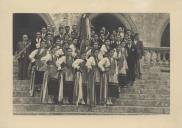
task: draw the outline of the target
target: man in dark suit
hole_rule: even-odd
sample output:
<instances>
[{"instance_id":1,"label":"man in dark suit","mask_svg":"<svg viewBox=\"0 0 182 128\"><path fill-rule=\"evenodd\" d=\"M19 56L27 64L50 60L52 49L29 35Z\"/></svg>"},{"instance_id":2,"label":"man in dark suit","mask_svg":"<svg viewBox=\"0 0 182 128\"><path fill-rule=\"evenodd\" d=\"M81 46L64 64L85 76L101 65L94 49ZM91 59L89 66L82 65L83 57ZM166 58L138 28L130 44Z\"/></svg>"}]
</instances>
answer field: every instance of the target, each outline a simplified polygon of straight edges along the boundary
<instances>
[{"instance_id":1,"label":"man in dark suit","mask_svg":"<svg viewBox=\"0 0 182 128\"><path fill-rule=\"evenodd\" d=\"M44 25L41 30L41 37L45 42L46 39L47 29Z\"/></svg>"},{"instance_id":2,"label":"man in dark suit","mask_svg":"<svg viewBox=\"0 0 182 128\"><path fill-rule=\"evenodd\" d=\"M20 55L18 58L18 79L20 80L24 80L28 79L28 71L29 61L29 57L28 57L30 53L30 47L28 47L30 42L28 40L28 36L27 34L23 34L22 37L22 41L20 41L16 44L18 44L17 47L17 54L21 54Z\"/></svg>"},{"instance_id":3,"label":"man in dark suit","mask_svg":"<svg viewBox=\"0 0 182 128\"><path fill-rule=\"evenodd\" d=\"M114 35L112 33L110 36L110 48L112 49L117 48L117 47Z\"/></svg>"},{"instance_id":4,"label":"man in dark suit","mask_svg":"<svg viewBox=\"0 0 182 128\"><path fill-rule=\"evenodd\" d=\"M54 37L54 41L55 43L58 38L61 40L62 43L64 39L64 26L59 26L59 34Z\"/></svg>"},{"instance_id":5,"label":"man in dark suit","mask_svg":"<svg viewBox=\"0 0 182 128\"><path fill-rule=\"evenodd\" d=\"M128 56L127 57L128 71L128 81L130 86L132 86L135 80L135 67L137 60L137 50L131 39L128 39L128 43L126 44L126 48Z\"/></svg>"},{"instance_id":6,"label":"man in dark suit","mask_svg":"<svg viewBox=\"0 0 182 128\"><path fill-rule=\"evenodd\" d=\"M137 32L134 36L134 44L137 50L137 59L136 68L135 72L138 78L141 79L142 79L141 66L140 61L144 55L144 49L143 42L140 40L139 35Z\"/></svg>"},{"instance_id":7,"label":"man in dark suit","mask_svg":"<svg viewBox=\"0 0 182 128\"><path fill-rule=\"evenodd\" d=\"M79 38L79 34L77 25L73 25L72 28L71 35L72 39Z\"/></svg>"},{"instance_id":8,"label":"man in dark suit","mask_svg":"<svg viewBox=\"0 0 182 128\"><path fill-rule=\"evenodd\" d=\"M105 38L106 40L104 33L102 32L101 31L100 36L98 40L99 46L100 48L105 42Z\"/></svg>"},{"instance_id":9,"label":"man in dark suit","mask_svg":"<svg viewBox=\"0 0 182 128\"><path fill-rule=\"evenodd\" d=\"M71 37L70 32L70 26L65 26L65 33L63 38L65 39L63 40L66 40L70 38Z\"/></svg>"},{"instance_id":10,"label":"man in dark suit","mask_svg":"<svg viewBox=\"0 0 182 128\"><path fill-rule=\"evenodd\" d=\"M36 32L36 36L34 40L33 39L30 47L30 49L31 51L36 50L34 49L39 48L42 41L41 32Z\"/></svg>"}]
</instances>

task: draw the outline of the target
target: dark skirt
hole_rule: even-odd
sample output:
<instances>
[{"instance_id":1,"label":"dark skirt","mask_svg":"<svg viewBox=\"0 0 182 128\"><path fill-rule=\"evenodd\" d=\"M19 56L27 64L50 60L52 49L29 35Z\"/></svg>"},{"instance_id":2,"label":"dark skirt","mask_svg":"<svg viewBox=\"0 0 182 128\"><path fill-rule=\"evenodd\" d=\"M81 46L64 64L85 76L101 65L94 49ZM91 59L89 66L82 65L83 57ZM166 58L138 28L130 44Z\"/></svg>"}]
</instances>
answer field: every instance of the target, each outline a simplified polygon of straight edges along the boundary
<instances>
[{"instance_id":1,"label":"dark skirt","mask_svg":"<svg viewBox=\"0 0 182 128\"><path fill-rule=\"evenodd\" d=\"M120 87L125 86L128 84L127 75L123 74L119 74L118 76L118 80L119 86L122 86Z\"/></svg>"},{"instance_id":2,"label":"dark skirt","mask_svg":"<svg viewBox=\"0 0 182 128\"><path fill-rule=\"evenodd\" d=\"M63 97L68 97L69 102L72 102L73 98L73 94L74 86L73 81L64 81L63 86Z\"/></svg>"},{"instance_id":3,"label":"dark skirt","mask_svg":"<svg viewBox=\"0 0 182 128\"><path fill-rule=\"evenodd\" d=\"M115 84L117 83L109 83L108 86L108 97L113 97L118 98L119 97L119 93L118 88L119 86Z\"/></svg>"},{"instance_id":4,"label":"dark skirt","mask_svg":"<svg viewBox=\"0 0 182 128\"><path fill-rule=\"evenodd\" d=\"M85 102L86 104L87 102L87 94L88 96L87 91L87 84L83 83L83 98Z\"/></svg>"},{"instance_id":5,"label":"dark skirt","mask_svg":"<svg viewBox=\"0 0 182 128\"><path fill-rule=\"evenodd\" d=\"M48 83L48 95L51 95L55 97L53 99L55 103L56 101L57 103L58 99L59 87L59 83L58 79L54 78L49 78Z\"/></svg>"},{"instance_id":6,"label":"dark skirt","mask_svg":"<svg viewBox=\"0 0 182 128\"><path fill-rule=\"evenodd\" d=\"M44 73L46 71L35 71L35 80L34 84L37 85L39 85L43 83Z\"/></svg>"},{"instance_id":7,"label":"dark skirt","mask_svg":"<svg viewBox=\"0 0 182 128\"><path fill-rule=\"evenodd\" d=\"M48 93L49 95L53 95L58 96L59 86L59 84L58 79L53 78L49 78L48 83Z\"/></svg>"},{"instance_id":8,"label":"dark skirt","mask_svg":"<svg viewBox=\"0 0 182 128\"><path fill-rule=\"evenodd\" d=\"M97 82L95 85L96 98L96 104L99 104L100 102L100 83Z\"/></svg>"}]
</instances>

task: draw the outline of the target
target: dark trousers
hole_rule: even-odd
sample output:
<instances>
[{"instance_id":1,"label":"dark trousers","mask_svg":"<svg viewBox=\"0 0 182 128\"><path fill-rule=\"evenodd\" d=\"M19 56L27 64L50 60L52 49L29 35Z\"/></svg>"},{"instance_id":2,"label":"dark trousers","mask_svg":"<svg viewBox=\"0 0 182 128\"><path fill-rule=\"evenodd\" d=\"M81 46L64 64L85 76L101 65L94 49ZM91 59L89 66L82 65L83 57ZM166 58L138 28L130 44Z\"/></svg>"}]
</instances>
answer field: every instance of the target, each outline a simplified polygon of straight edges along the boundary
<instances>
[{"instance_id":1,"label":"dark trousers","mask_svg":"<svg viewBox=\"0 0 182 128\"><path fill-rule=\"evenodd\" d=\"M128 82L134 82L135 80L135 65L131 65L133 66L128 67L128 73L127 74L128 78Z\"/></svg>"},{"instance_id":2,"label":"dark trousers","mask_svg":"<svg viewBox=\"0 0 182 128\"><path fill-rule=\"evenodd\" d=\"M29 59L25 57L26 58L22 58L18 60L18 79L21 80L27 80L28 78L28 73Z\"/></svg>"},{"instance_id":3,"label":"dark trousers","mask_svg":"<svg viewBox=\"0 0 182 128\"><path fill-rule=\"evenodd\" d=\"M118 80L119 86L122 86L120 87L125 86L128 84L127 75L125 74L118 74Z\"/></svg>"},{"instance_id":4,"label":"dark trousers","mask_svg":"<svg viewBox=\"0 0 182 128\"><path fill-rule=\"evenodd\" d=\"M137 77L140 77L141 75L141 70L140 59L137 59L137 61L135 67L135 73Z\"/></svg>"}]
</instances>

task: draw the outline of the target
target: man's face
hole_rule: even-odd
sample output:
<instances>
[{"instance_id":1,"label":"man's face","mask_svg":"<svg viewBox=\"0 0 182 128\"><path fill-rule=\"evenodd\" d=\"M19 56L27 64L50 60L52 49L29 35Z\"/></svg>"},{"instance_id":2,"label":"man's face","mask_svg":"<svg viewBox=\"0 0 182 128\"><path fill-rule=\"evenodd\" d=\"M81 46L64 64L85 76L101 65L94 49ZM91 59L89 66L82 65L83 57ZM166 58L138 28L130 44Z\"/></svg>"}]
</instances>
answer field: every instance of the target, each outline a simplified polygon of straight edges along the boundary
<instances>
[{"instance_id":1,"label":"man's face","mask_svg":"<svg viewBox=\"0 0 182 128\"><path fill-rule=\"evenodd\" d=\"M68 41L69 40L69 36L67 35L65 35L65 40Z\"/></svg>"},{"instance_id":2,"label":"man's face","mask_svg":"<svg viewBox=\"0 0 182 128\"><path fill-rule=\"evenodd\" d=\"M118 32L122 32L122 27L118 27Z\"/></svg>"},{"instance_id":3,"label":"man's face","mask_svg":"<svg viewBox=\"0 0 182 128\"><path fill-rule=\"evenodd\" d=\"M93 48L98 49L99 45L98 47L98 43L95 42L93 45Z\"/></svg>"},{"instance_id":4,"label":"man's face","mask_svg":"<svg viewBox=\"0 0 182 128\"><path fill-rule=\"evenodd\" d=\"M95 31L93 29L91 32L92 38L95 34Z\"/></svg>"},{"instance_id":5,"label":"man's face","mask_svg":"<svg viewBox=\"0 0 182 128\"><path fill-rule=\"evenodd\" d=\"M43 27L41 31L43 32L41 33L46 33L47 31L45 27Z\"/></svg>"},{"instance_id":6,"label":"man's face","mask_svg":"<svg viewBox=\"0 0 182 128\"><path fill-rule=\"evenodd\" d=\"M59 33L62 34L64 33L64 28L59 28Z\"/></svg>"},{"instance_id":7,"label":"man's face","mask_svg":"<svg viewBox=\"0 0 182 128\"><path fill-rule=\"evenodd\" d=\"M111 35L110 38L110 40L114 40L114 35Z\"/></svg>"},{"instance_id":8,"label":"man's face","mask_svg":"<svg viewBox=\"0 0 182 128\"><path fill-rule=\"evenodd\" d=\"M66 33L69 33L70 29L70 27L66 27L65 29Z\"/></svg>"},{"instance_id":9,"label":"man's face","mask_svg":"<svg viewBox=\"0 0 182 128\"><path fill-rule=\"evenodd\" d=\"M110 45L110 41L108 40L107 39L105 43L108 47Z\"/></svg>"},{"instance_id":10,"label":"man's face","mask_svg":"<svg viewBox=\"0 0 182 128\"><path fill-rule=\"evenodd\" d=\"M117 33L114 29L112 33L114 34L112 35L117 35Z\"/></svg>"},{"instance_id":11,"label":"man's face","mask_svg":"<svg viewBox=\"0 0 182 128\"><path fill-rule=\"evenodd\" d=\"M120 37L121 36L117 35L116 40L119 41L120 41Z\"/></svg>"},{"instance_id":12,"label":"man's face","mask_svg":"<svg viewBox=\"0 0 182 128\"><path fill-rule=\"evenodd\" d=\"M117 48L118 53L120 50L121 52L121 48L122 48L120 44Z\"/></svg>"},{"instance_id":13,"label":"man's face","mask_svg":"<svg viewBox=\"0 0 182 128\"><path fill-rule=\"evenodd\" d=\"M126 44L126 42L122 42L121 45L122 48L124 48Z\"/></svg>"},{"instance_id":14,"label":"man's face","mask_svg":"<svg viewBox=\"0 0 182 128\"><path fill-rule=\"evenodd\" d=\"M132 42L131 38L129 41L128 39L128 43L131 44Z\"/></svg>"},{"instance_id":15,"label":"man's face","mask_svg":"<svg viewBox=\"0 0 182 128\"><path fill-rule=\"evenodd\" d=\"M84 52L81 56L82 59L86 59L86 54Z\"/></svg>"},{"instance_id":16,"label":"man's face","mask_svg":"<svg viewBox=\"0 0 182 128\"><path fill-rule=\"evenodd\" d=\"M99 53L99 51L97 50L95 50L94 55L95 56L97 57Z\"/></svg>"},{"instance_id":17,"label":"man's face","mask_svg":"<svg viewBox=\"0 0 182 128\"><path fill-rule=\"evenodd\" d=\"M76 45L78 40L76 39L74 39L73 42L74 45Z\"/></svg>"},{"instance_id":18,"label":"man's face","mask_svg":"<svg viewBox=\"0 0 182 128\"><path fill-rule=\"evenodd\" d=\"M28 41L28 34L27 36L26 34L22 36L22 40L24 41Z\"/></svg>"},{"instance_id":19,"label":"man's face","mask_svg":"<svg viewBox=\"0 0 182 128\"><path fill-rule=\"evenodd\" d=\"M74 25L72 26L72 30L76 32L77 31L77 27L78 26Z\"/></svg>"},{"instance_id":20,"label":"man's face","mask_svg":"<svg viewBox=\"0 0 182 128\"><path fill-rule=\"evenodd\" d=\"M50 35L48 35L47 38L48 41L52 40L52 36Z\"/></svg>"},{"instance_id":21,"label":"man's face","mask_svg":"<svg viewBox=\"0 0 182 128\"><path fill-rule=\"evenodd\" d=\"M64 47L65 49L69 48L69 44L68 43L64 43Z\"/></svg>"},{"instance_id":22,"label":"man's face","mask_svg":"<svg viewBox=\"0 0 182 128\"><path fill-rule=\"evenodd\" d=\"M41 38L41 33L39 32L36 33L36 38Z\"/></svg>"},{"instance_id":23,"label":"man's face","mask_svg":"<svg viewBox=\"0 0 182 128\"><path fill-rule=\"evenodd\" d=\"M131 35L131 31L129 30L127 30L127 34L130 36Z\"/></svg>"},{"instance_id":24,"label":"man's face","mask_svg":"<svg viewBox=\"0 0 182 128\"><path fill-rule=\"evenodd\" d=\"M56 44L62 44L61 40L56 40Z\"/></svg>"},{"instance_id":25,"label":"man's face","mask_svg":"<svg viewBox=\"0 0 182 128\"><path fill-rule=\"evenodd\" d=\"M138 34L135 38L135 40L137 40L138 42L139 38L139 36Z\"/></svg>"},{"instance_id":26,"label":"man's face","mask_svg":"<svg viewBox=\"0 0 182 128\"><path fill-rule=\"evenodd\" d=\"M94 39L97 40L98 40L98 36L99 35L95 34Z\"/></svg>"},{"instance_id":27,"label":"man's face","mask_svg":"<svg viewBox=\"0 0 182 128\"><path fill-rule=\"evenodd\" d=\"M109 53L110 56L112 57L114 54L114 50L111 50Z\"/></svg>"},{"instance_id":28,"label":"man's face","mask_svg":"<svg viewBox=\"0 0 182 128\"><path fill-rule=\"evenodd\" d=\"M104 32L107 30L105 29L107 28L103 27L100 29Z\"/></svg>"},{"instance_id":29,"label":"man's face","mask_svg":"<svg viewBox=\"0 0 182 128\"><path fill-rule=\"evenodd\" d=\"M101 33L100 37L102 38L100 39L105 39L105 37L103 33Z\"/></svg>"}]
</instances>

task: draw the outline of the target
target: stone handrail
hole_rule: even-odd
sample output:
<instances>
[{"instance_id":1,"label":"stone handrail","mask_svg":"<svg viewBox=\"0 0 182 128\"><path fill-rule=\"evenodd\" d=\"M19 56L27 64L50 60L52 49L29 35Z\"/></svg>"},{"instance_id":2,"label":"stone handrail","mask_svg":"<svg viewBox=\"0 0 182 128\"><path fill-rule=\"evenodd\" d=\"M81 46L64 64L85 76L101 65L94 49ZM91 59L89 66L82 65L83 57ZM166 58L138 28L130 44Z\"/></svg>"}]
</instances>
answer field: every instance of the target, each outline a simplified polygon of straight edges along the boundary
<instances>
[{"instance_id":1,"label":"stone handrail","mask_svg":"<svg viewBox=\"0 0 182 128\"><path fill-rule=\"evenodd\" d=\"M144 50L144 63L147 64L160 65L164 65L169 66L170 64L170 47L161 47L157 48L149 47L145 47Z\"/></svg>"}]
</instances>

